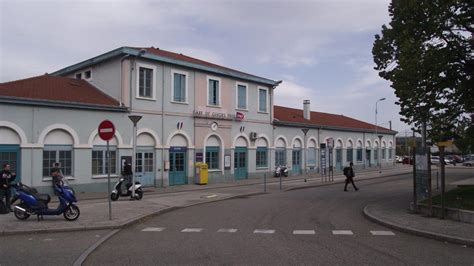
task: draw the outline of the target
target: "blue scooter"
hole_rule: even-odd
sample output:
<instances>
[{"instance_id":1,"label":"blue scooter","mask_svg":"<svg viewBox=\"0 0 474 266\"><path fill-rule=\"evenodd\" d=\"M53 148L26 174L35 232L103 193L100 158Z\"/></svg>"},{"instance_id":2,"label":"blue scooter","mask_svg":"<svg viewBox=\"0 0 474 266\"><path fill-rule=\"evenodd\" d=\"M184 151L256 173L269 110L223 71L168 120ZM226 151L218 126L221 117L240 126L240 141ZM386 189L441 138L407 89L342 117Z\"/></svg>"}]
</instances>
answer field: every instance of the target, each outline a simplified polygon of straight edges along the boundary
<instances>
[{"instance_id":1,"label":"blue scooter","mask_svg":"<svg viewBox=\"0 0 474 266\"><path fill-rule=\"evenodd\" d=\"M12 200L12 206L15 201L20 200L20 203L14 207L14 216L20 220L24 220L28 219L30 215L37 215L38 220L43 219L43 215L59 215L63 214L64 218L69 221L75 221L80 215L80 209L73 203L77 202L74 190L68 186L66 179L62 179L58 184L54 186L54 189L57 193L60 203L56 209L47 208L51 198L49 194L40 194L35 188L31 188L21 183L15 186L16 190L16 194Z\"/></svg>"}]
</instances>

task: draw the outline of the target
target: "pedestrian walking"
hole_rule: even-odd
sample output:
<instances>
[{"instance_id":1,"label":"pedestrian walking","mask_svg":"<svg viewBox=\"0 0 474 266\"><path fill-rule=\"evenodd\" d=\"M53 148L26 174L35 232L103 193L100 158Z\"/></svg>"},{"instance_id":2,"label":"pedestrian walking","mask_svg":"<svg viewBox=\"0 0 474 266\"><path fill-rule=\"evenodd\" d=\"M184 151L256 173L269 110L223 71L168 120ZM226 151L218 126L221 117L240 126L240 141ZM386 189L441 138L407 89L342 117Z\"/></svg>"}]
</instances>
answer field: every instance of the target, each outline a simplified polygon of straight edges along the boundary
<instances>
[{"instance_id":1,"label":"pedestrian walking","mask_svg":"<svg viewBox=\"0 0 474 266\"><path fill-rule=\"evenodd\" d=\"M6 207L7 211L12 211L10 199L11 197L11 184L15 181L16 177L15 173L10 171L10 164L6 163L3 166L3 170L0 174L0 200L3 203L3 198L5 198L5 202L4 204Z\"/></svg>"},{"instance_id":2,"label":"pedestrian walking","mask_svg":"<svg viewBox=\"0 0 474 266\"><path fill-rule=\"evenodd\" d=\"M349 181L357 192L359 190L356 186L353 179L355 176L355 175L353 167L353 163L351 161L348 167L347 165L343 170L344 174L346 177L344 191L347 191L347 187L349 183Z\"/></svg>"}]
</instances>

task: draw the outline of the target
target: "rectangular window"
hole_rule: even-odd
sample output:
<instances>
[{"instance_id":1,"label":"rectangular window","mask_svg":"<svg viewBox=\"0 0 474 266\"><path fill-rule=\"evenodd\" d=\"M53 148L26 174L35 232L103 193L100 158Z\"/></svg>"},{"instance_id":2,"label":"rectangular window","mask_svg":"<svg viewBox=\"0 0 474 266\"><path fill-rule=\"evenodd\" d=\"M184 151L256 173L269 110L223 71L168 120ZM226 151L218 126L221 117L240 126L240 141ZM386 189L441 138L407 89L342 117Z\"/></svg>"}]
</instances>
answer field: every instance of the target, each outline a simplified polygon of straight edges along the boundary
<instances>
[{"instance_id":1,"label":"rectangular window","mask_svg":"<svg viewBox=\"0 0 474 266\"><path fill-rule=\"evenodd\" d=\"M43 153L43 177L48 177L51 175L51 171L54 163L60 163L60 169L64 177L65 176L72 176L73 162L72 151L72 147L68 146L57 146L51 145L53 146L45 146Z\"/></svg>"},{"instance_id":2,"label":"rectangular window","mask_svg":"<svg viewBox=\"0 0 474 266\"><path fill-rule=\"evenodd\" d=\"M84 74L85 79L89 80L90 79L92 78L92 74L91 70L87 70L89 71L85 71Z\"/></svg>"},{"instance_id":3,"label":"rectangular window","mask_svg":"<svg viewBox=\"0 0 474 266\"><path fill-rule=\"evenodd\" d=\"M82 79L82 73L78 73L76 74L75 75L76 79Z\"/></svg>"},{"instance_id":4,"label":"rectangular window","mask_svg":"<svg viewBox=\"0 0 474 266\"><path fill-rule=\"evenodd\" d=\"M293 155L292 158L292 165L297 166L295 165L300 165L300 158L301 154L300 150L293 150L292 155Z\"/></svg>"},{"instance_id":5,"label":"rectangular window","mask_svg":"<svg viewBox=\"0 0 474 266\"><path fill-rule=\"evenodd\" d=\"M153 69L143 67L139 67L139 92L138 96L140 97L149 98L153 98L152 90L153 86Z\"/></svg>"},{"instance_id":6,"label":"rectangular window","mask_svg":"<svg viewBox=\"0 0 474 266\"><path fill-rule=\"evenodd\" d=\"M358 162L362 162L362 148L357 148L357 160Z\"/></svg>"},{"instance_id":7,"label":"rectangular window","mask_svg":"<svg viewBox=\"0 0 474 266\"><path fill-rule=\"evenodd\" d=\"M138 173L142 173L143 171L143 153L136 153L136 157L135 172Z\"/></svg>"},{"instance_id":8,"label":"rectangular window","mask_svg":"<svg viewBox=\"0 0 474 266\"><path fill-rule=\"evenodd\" d=\"M153 172L154 158L154 153L152 152L148 152L144 153L144 171L147 172Z\"/></svg>"},{"instance_id":9,"label":"rectangular window","mask_svg":"<svg viewBox=\"0 0 474 266\"><path fill-rule=\"evenodd\" d=\"M267 90L265 89L259 89L259 107L259 112L267 112Z\"/></svg>"},{"instance_id":10,"label":"rectangular window","mask_svg":"<svg viewBox=\"0 0 474 266\"><path fill-rule=\"evenodd\" d=\"M240 109L247 109L247 86L239 84L237 86L237 108Z\"/></svg>"},{"instance_id":11,"label":"rectangular window","mask_svg":"<svg viewBox=\"0 0 474 266\"><path fill-rule=\"evenodd\" d=\"M353 150L352 148L348 148L346 152L347 163L348 162L353 162Z\"/></svg>"},{"instance_id":12,"label":"rectangular window","mask_svg":"<svg viewBox=\"0 0 474 266\"><path fill-rule=\"evenodd\" d=\"M382 159L385 160L386 158L386 148L382 148Z\"/></svg>"},{"instance_id":13,"label":"rectangular window","mask_svg":"<svg viewBox=\"0 0 474 266\"><path fill-rule=\"evenodd\" d=\"M92 175L106 175L108 172L108 163L107 152L106 147L94 147L92 151ZM117 172L116 165L117 157L116 148L111 146L110 150L111 170L111 174L116 174Z\"/></svg>"},{"instance_id":14,"label":"rectangular window","mask_svg":"<svg viewBox=\"0 0 474 266\"><path fill-rule=\"evenodd\" d=\"M374 150L374 160L378 160L379 159L378 154L378 148L377 146Z\"/></svg>"},{"instance_id":15,"label":"rectangular window","mask_svg":"<svg viewBox=\"0 0 474 266\"><path fill-rule=\"evenodd\" d=\"M208 169L213 170L219 169L219 147L206 147L206 164L208 165Z\"/></svg>"},{"instance_id":16,"label":"rectangular window","mask_svg":"<svg viewBox=\"0 0 474 266\"><path fill-rule=\"evenodd\" d=\"M186 96L187 98L186 91L186 76L185 74L177 73L173 73L173 101L178 102L185 102L187 101Z\"/></svg>"},{"instance_id":17,"label":"rectangular window","mask_svg":"<svg viewBox=\"0 0 474 266\"><path fill-rule=\"evenodd\" d=\"M393 152L392 148L389 148L389 159L393 159Z\"/></svg>"},{"instance_id":18,"label":"rectangular window","mask_svg":"<svg viewBox=\"0 0 474 266\"><path fill-rule=\"evenodd\" d=\"M267 157L268 152L266 147L257 147L256 154L256 167L267 167L268 165L267 160L268 162Z\"/></svg>"},{"instance_id":19,"label":"rectangular window","mask_svg":"<svg viewBox=\"0 0 474 266\"><path fill-rule=\"evenodd\" d=\"M308 147L307 154L307 163L310 165L316 165L316 149L314 147L310 147L309 149Z\"/></svg>"},{"instance_id":20,"label":"rectangular window","mask_svg":"<svg viewBox=\"0 0 474 266\"><path fill-rule=\"evenodd\" d=\"M208 81L209 85L208 92L208 105L217 106L221 105L220 104L219 98L220 96L220 87L219 80L209 79Z\"/></svg>"},{"instance_id":21,"label":"rectangular window","mask_svg":"<svg viewBox=\"0 0 474 266\"><path fill-rule=\"evenodd\" d=\"M284 150L276 150L275 153L275 164L276 166L283 165L281 166L286 166L286 150L282 149Z\"/></svg>"}]
</instances>

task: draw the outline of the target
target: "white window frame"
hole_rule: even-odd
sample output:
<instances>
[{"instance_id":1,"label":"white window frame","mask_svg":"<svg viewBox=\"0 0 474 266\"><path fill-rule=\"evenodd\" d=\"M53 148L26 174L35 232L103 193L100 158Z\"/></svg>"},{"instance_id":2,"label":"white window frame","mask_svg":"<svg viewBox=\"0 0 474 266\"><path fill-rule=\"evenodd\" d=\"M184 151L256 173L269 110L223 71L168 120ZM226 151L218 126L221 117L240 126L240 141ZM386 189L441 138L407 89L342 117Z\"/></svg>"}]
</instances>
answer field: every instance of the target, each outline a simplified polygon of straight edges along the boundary
<instances>
[{"instance_id":1,"label":"white window frame","mask_svg":"<svg viewBox=\"0 0 474 266\"><path fill-rule=\"evenodd\" d=\"M84 80L89 81L91 81L93 77L93 75L92 68L90 68L85 70L84 70L82 74L82 75L84 78ZM90 78L86 78L85 72L86 73L88 71L90 71L91 75L90 74Z\"/></svg>"},{"instance_id":2,"label":"white window frame","mask_svg":"<svg viewBox=\"0 0 474 266\"><path fill-rule=\"evenodd\" d=\"M43 148L42 152L41 163L42 175L43 175L43 159L44 161L43 152L46 151L55 151L56 155L55 162L60 162L59 156L59 152L62 151L70 151L71 153L71 175L65 175L64 178L65 176L68 180L70 179L74 179L74 166L75 168L74 159L75 159L74 154L74 147L71 145L52 144L50 145L45 145ZM53 179L48 175L49 176L42 176L43 181L47 181ZM51 165L48 167L51 168Z\"/></svg>"},{"instance_id":3,"label":"white window frame","mask_svg":"<svg viewBox=\"0 0 474 266\"><path fill-rule=\"evenodd\" d=\"M222 82L221 78L216 77L212 76L207 76L206 78L207 82L206 91L206 106L211 107L217 108L221 108L222 106ZM209 80L215 80L219 82L219 105L210 105L209 102Z\"/></svg>"},{"instance_id":4,"label":"white window frame","mask_svg":"<svg viewBox=\"0 0 474 266\"><path fill-rule=\"evenodd\" d=\"M235 108L236 110L247 111L248 111L248 97L249 85L246 83L240 82L236 82L235 89L236 93L235 94L236 98L235 105L236 103ZM238 89L239 85L241 86L245 86L246 88L246 104L245 102L246 108L239 108L238 105Z\"/></svg>"},{"instance_id":5,"label":"white window frame","mask_svg":"<svg viewBox=\"0 0 474 266\"><path fill-rule=\"evenodd\" d=\"M269 92L268 88L264 87L262 87L258 86L257 88L258 94L257 98L258 104L257 102L258 108L257 113L269 114ZM260 111L260 90L266 90L266 112Z\"/></svg>"},{"instance_id":6,"label":"white window frame","mask_svg":"<svg viewBox=\"0 0 474 266\"><path fill-rule=\"evenodd\" d=\"M171 103L184 104L189 104L188 99L189 99L188 94L188 84L189 72L173 69L171 71ZM185 75L185 101L181 102L177 101L174 101L174 74L180 74Z\"/></svg>"},{"instance_id":7,"label":"white window frame","mask_svg":"<svg viewBox=\"0 0 474 266\"><path fill-rule=\"evenodd\" d=\"M120 170L118 168L120 167L118 158L119 156L119 152L117 146L112 146L111 144L110 148L110 152L115 151L116 155L115 158L115 162L116 166L115 169L115 173L111 173L112 178L113 177L118 177L119 175ZM102 151L103 153L103 167L107 165L105 161L107 158L106 154L107 150L106 146L100 145L94 145L92 149L91 150L91 166L92 164L92 158L93 160L92 152L95 151ZM91 172L92 178L98 178L107 177L107 168L102 168L106 171L102 174L94 174L92 171L92 166L91 168ZM111 170L113 169L112 167Z\"/></svg>"},{"instance_id":8,"label":"white window frame","mask_svg":"<svg viewBox=\"0 0 474 266\"><path fill-rule=\"evenodd\" d=\"M157 77L156 79L157 73L157 67L153 65L144 63L141 63L137 62L136 65L135 77L136 79L136 88L135 86L136 94L136 98L139 99L156 101L156 95ZM139 95L139 85L140 77L139 79L140 68L145 68L152 69L153 73L152 74L152 97L143 97Z\"/></svg>"}]
</instances>

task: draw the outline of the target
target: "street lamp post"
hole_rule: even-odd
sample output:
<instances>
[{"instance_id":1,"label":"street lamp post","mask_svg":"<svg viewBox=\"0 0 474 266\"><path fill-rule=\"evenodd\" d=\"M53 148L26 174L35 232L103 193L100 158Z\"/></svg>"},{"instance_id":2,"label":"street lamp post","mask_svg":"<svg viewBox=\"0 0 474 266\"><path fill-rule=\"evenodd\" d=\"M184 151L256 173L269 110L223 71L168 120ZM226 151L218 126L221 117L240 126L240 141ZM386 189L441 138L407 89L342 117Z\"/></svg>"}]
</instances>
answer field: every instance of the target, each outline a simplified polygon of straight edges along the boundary
<instances>
[{"instance_id":1,"label":"street lamp post","mask_svg":"<svg viewBox=\"0 0 474 266\"><path fill-rule=\"evenodd\" d=\"M135 185L136 165L136 148L137 128L137 124L140 120L143 117L139 115L128 115L129 119L132 121L133 125L133 133L132 140L133 138L132 151L132 199L133 201L135 198Z\"/></svg>"},{"instance_id":2,"label":"street lamp post","mask_svg":"<svg viewBox=\"0 0 474 266\"><path fill-rule=\"evenodd\" d=\"M381 146L381 140L382 136L381 135L379 136L377 135L378 133L377 117L378 111L378 102L380 102L386 100L386 98L380 98L380 99L376 101L375 116L375 135L379 137L379 145L377 147L377 163L379 166L379 170L381 167L380 157L379 146Z\"/></svg>"},{"instance_id":3,"label":"street lamp post","mask_svg":"<svg viewBox=\"0 0 474 266\"><path fill-rule=\"evenodd\" d=\"M303 128L302 130L304 134L304 147L303 145L304 149L303 148L304 155L303 153L304 161L304 166L303 164L304 170L304 174L306 175L307 173L307 148L306 137L309 130L309 128ZM305 177L305 183L306 181L306 176Z\"/></svg>"}]
</instances>

